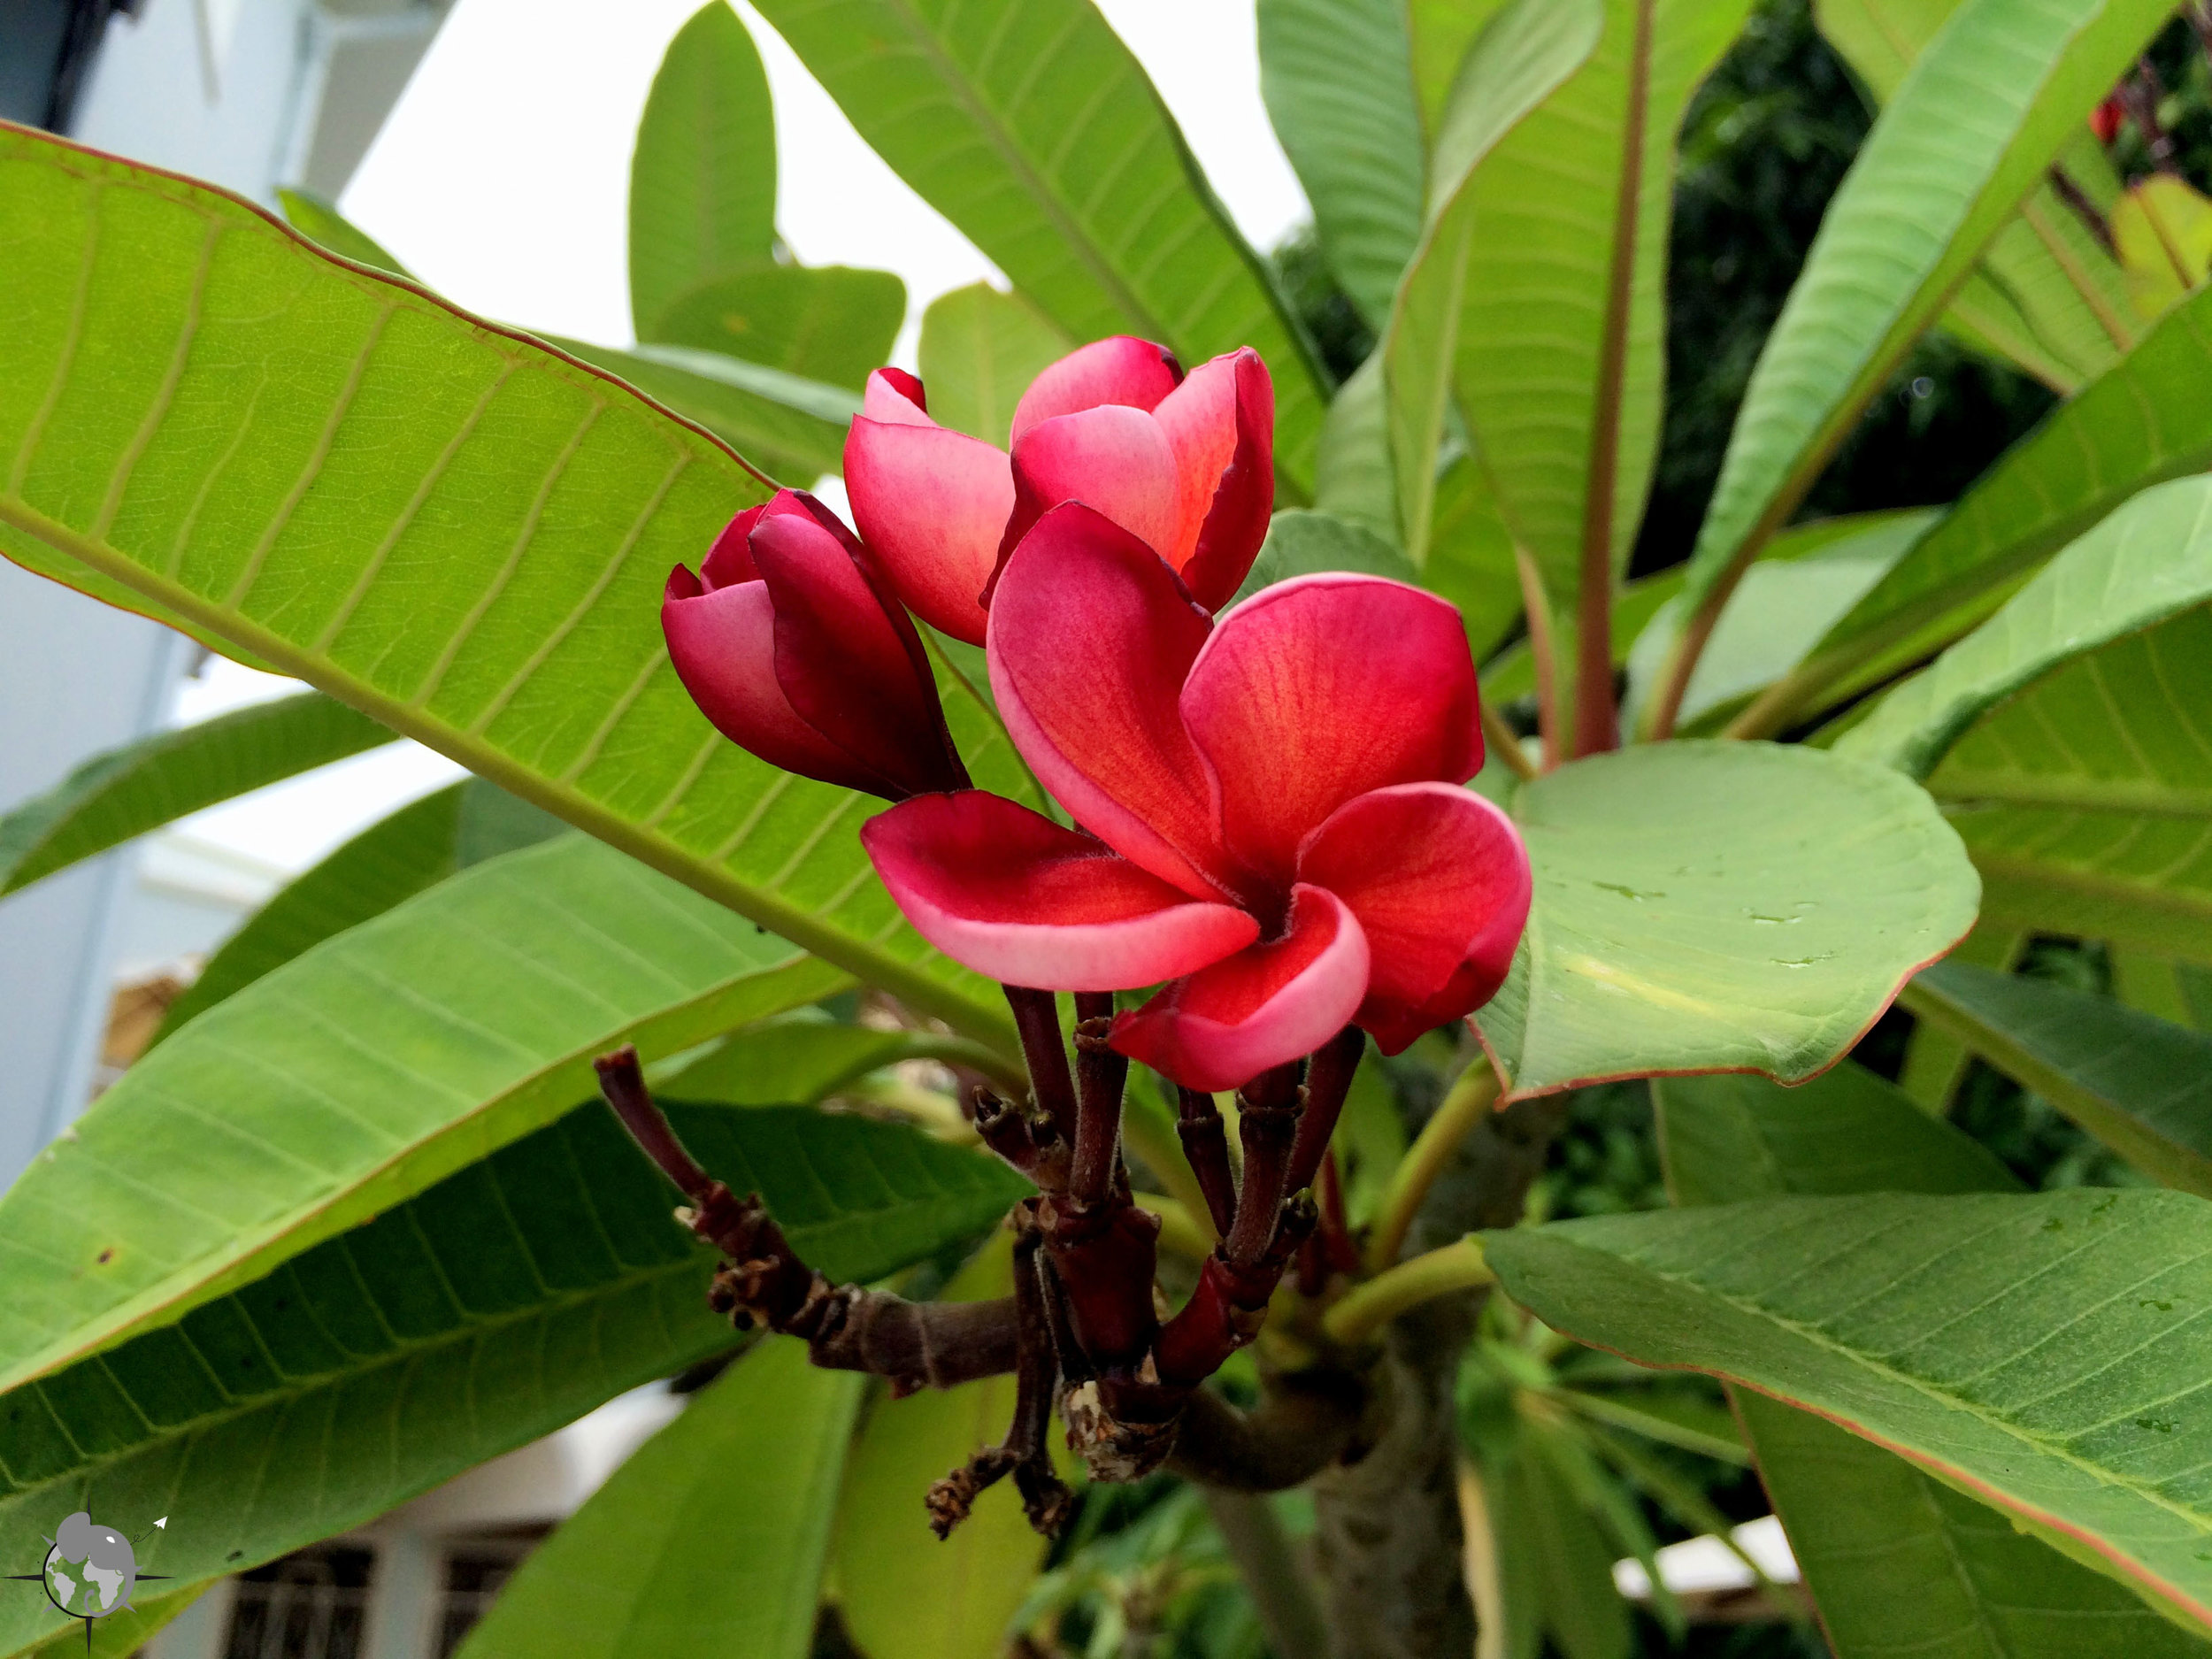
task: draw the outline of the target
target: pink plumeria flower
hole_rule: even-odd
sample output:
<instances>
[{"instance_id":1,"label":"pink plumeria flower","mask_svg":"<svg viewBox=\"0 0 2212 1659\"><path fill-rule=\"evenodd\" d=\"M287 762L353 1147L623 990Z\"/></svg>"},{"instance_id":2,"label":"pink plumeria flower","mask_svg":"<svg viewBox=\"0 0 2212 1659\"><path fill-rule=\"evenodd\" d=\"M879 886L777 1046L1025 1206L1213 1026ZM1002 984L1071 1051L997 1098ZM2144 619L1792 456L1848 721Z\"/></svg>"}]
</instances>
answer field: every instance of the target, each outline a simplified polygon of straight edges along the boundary
<instances>
[{"instance_id":1,"label":"pink plumeria flower","mask_svg":"<svg viewBox=\"0 0 2212 1659\"><path fill-rule=\"evenodd\" d=\"M1228 603L1242 582L1266 534L1273 500L1271 382L1258 355L1248 348L1212 359L1186 377L1170 352L1153 343L1122 335L1087 345L1045 370L1022 396L1011 420L1011 453L932 421L921 381L896 368L872 373L844 449L844 476L856 525L910 609L936 628L974 644L985 642L989 590L1003 558L1045 511L1065 501L1082 501L1138 537L1180 575L1194 598L1210 611Z\"/></svg>"},{"instance_id":2,"label":"pink plumeria flower","mask_svg":"<svg viewBox=\"0 0 2212 1659\"><path fill-rule=\"evenodd\" d=\"M1497 808L1462 787L1482 763L1476 678L1460 616L1441 598L1382 579L1342 573L1311 576L1267 588L1214 622L1147 542L1087 506L1066 503L1046 513L1010 556L996 587L987 638L991 683L1013 741L1038 778L1080 827L1071 831L1009 800L978 791L918 796L867 824L862 838L888 890L920 933L954 959L1005 982L1055 990L1118 991L1167 982L1145 1005L1117 1017L1113 1045L1192 1089L1225 1089L1314 1050L1349 1023L1369 1030L1387 1053L1476 1008L1502 983L1529 910L1531 872L1517 832Z\"/></svg>"},{"instance_id":3,"label":"pink plumeria flower","mask_svg":"<svg viewBox=\"0 0 2212 1659\"><path fill-rule=\"evenodd\" d=\"M688 693L722 734L773 766L898 801L917 794L965 788L968 780L947 732L935 682L915 627L864 549L827 508L807 493L783 490L768 503L738 514L718 537L695 575L683 565L672 570L664 591L661 618L672 660Z\"/></svg>"}]
</instances>

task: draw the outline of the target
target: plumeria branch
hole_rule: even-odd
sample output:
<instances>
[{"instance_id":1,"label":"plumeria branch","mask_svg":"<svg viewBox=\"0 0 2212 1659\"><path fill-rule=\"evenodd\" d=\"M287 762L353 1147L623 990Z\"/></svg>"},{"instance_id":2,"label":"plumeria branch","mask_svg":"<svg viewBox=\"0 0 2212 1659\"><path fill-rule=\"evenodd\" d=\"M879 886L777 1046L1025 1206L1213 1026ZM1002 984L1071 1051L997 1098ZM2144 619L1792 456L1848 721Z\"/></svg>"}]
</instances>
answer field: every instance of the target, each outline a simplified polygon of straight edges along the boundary
<instances>
[{"instance_id":1,"label":"plumeria branch","mask_svg":"<svg viewBox=\"0 0 2212 1659\"><path fill-rule=\"evenodd\" d=\"M1489 1286L1496 1282L1478 1240L1470 1237L1407 1260L1361 1285L1330 1307L1321 1321L1325 1336L1340 1346L1355 1347L1372 1340L1390 1321L1414 1306L1436 1297Z\"/></svg>"}]
</instances>

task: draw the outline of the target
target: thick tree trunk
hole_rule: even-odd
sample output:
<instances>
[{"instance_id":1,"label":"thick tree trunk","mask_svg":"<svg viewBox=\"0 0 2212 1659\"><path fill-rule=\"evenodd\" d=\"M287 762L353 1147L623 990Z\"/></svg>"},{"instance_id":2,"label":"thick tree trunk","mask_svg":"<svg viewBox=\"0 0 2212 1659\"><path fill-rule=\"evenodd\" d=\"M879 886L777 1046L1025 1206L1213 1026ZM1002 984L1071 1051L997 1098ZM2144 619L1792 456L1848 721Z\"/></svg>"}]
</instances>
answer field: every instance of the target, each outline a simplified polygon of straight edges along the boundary
<instances>
[{"instance_id":1,"label":"thick tree trunk","mask_svg":"<svg viewBox=\"0 0 2212 1659\"><path fill-rule=\"evenodd\" d=\"M1470 1295L1425 1303L1396 1320L1373 1382L1363 1445L1316 1479L1317 1542L1333 1659L1461 1659L1472 1652L1476 1623L1463 1575L1463 1536L1458 1503L1455 1386L1460 1359L1472 1330L1478 1298ZM1517 1103L1479 1125L1437 1184L1408 1245L1409 1252L1431 1248L1478 1229L1512 1225L1566 1115L1565 1101L1553 1098Z\"/></svg>"}]
</instances>

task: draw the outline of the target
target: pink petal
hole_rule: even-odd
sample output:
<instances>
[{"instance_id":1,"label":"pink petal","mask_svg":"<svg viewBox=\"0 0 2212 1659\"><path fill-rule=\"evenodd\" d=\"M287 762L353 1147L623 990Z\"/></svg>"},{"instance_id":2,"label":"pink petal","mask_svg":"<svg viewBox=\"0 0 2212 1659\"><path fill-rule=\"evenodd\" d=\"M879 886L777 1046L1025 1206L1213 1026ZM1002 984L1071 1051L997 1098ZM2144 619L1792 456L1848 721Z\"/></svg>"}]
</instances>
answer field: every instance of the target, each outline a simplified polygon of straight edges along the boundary
<instances>
[{"instance_id":1,"label":"pink petal","mask_svg":"<svg viewBox=\"0 0 2212 1659\"><path fill-rule=\"evenodd\" d=\"M1485 799L1455 784L1418 783L1374 791L1345 803L1307 839L1299 857L1299 879L1333 892L1358 918L1374 955L1368 995L1358 1018L1394 1053L1420 1033L1463 1016L1490 995L1502 979L1529 910L1531 869L1519 834L1506 815Z\"/></svg>"},{"instance_id":2,"label":"pink petal","mask_svg":"<svg viewBox=\"0 0 2212 1659\"><path fill-rule=\"evenodd\" d=\"M1002 572L990 614L988 659L991 684L1010 737L1041 783L1079 824L1131 861L1197 896L1219 896L1221 865L1203 764L1188 740L1177 704L1178 691L1211 628L1210 619L1190 603L1176 577L1146 544L1086 505L1070 503L1048 511L1014 550Z\"/></svg>"},{"instance_id":3,"label":"pink petal","mask_svg":"<svg viewBox=\"0 0 2212 1659\"><path fill-rule=\"evenodd\" d=\"M1008 454L967 435L923 420L884 423L864 416L852 421L844 449L844 478L857 526L907 605L929 624L969 643L983 643L987 619L980 598L997 565L1002 539L1016 497Z\"/></svg>"},{"instance_id":4,"label":"pink petal","mask_svg":"<svg viewBox=\"0 0 2212 1659\"><path fill-rule=\"evenodd\" d=\"M759 573L751 557L749 544L751 531L767 510L767 503L737 513L718 535L701 565L698 580L705 591L759 580Z\"/></svg>"},{"instance_id":5,"label":"pink petal","mask_svg":"<svg viewBox=\"0 0 2212 1659\"><path fill-rule=\"evenodd\" d=\"M1141 1008L1116 1018L1113 1047L1188 1087L1208 1091L1240 1087L1264 1070L1308 1055L1350 1023L1364 995L1370 968L1369 945L1355 916L1333 895L1303 884L1294 888L1289 926L1283 937L1250 947L1168 987Z\"/></svg>"},{"instance_id":6,"label":"pink petal","mask_svg":"<svg viewBox=\"0 0 2212 1659\"><path fill-rule=\"evenodd\" d=\"M1266 535L1273 503L1272 443L1275 409L1271 383L1258 353L1245 348L1200 365L1154 412L1175 455L1178 474L1177 523L1170 548L1161 549L1202 604L1215 610L1228 603L1240 586Z\"/></svg>"},{"instance_id":7,"label":"pink petal","mask_svg":"<svg viewBox=\"0 0 2212 1659\"><path fill-rule=\"evenodd\" d=\"M1004 982L1056 990L1106 991L1138 987L1184 974L1233 954L1258 935L1254 918L1229 905L1198 901L1117 856L1100 842L1000 796L972 791L918 796L869 821L861 840L895 902L925 938L957 962Z\"/></svg>"},{"instance_id":8,"label":"pink petal","mask_svg":"<svg viewBox=\"0 0 2212 1659\"><path fill-rule=\"evenodd\" d=\"M1165 548L1174 529L1175 461L1164 433L1150 415L1126 406L1107 405L1038 423L1015 440L1011 456L1017 502L1005 524L1000 549L1009 553L1043 513L1064 502L1080 501L1141 538L1158 553Z\"/></svg>"},{"instance_id":9,"label":"pink petal","mask_svg":"<svg viewBox=\"0 0 2212 1659\"><path fill-rule=\"evenodd\" d=\"M862 414L866 419L882 424L908 424L934 427L937 424L926 415L926 394L921 380L904 371L887 367L872 372L864 388Z\"/></svg>"},{"instance_id":10,"label":"pink petal","mask_svg":"<svg viewBox=\"0 0 2212 1659\"><path fill-rule=\"evenodd\" d=\"M760 581L731 585L707 593L689 570L679 565L668 580L661 615L671 658L685 687L717 729L739 746L780 769L872 793L886 793L887 781L801 720L780 688L774 672L773 611L766 587Z\"/></svg>"},{"instance_id":11,"label":"pink petal","mask_svg":"<svg viewBox=\"0 0 2212 1659\"><path fill-rule=\"evenodd\" d=\"M1128 336L1113 336L1079 348L1041 373L1018 401L1011 422L1010 438L1018 442L1028 427L1056 417L1108 404L1121 404L1149 411L1174 389L1183 374L1172 354L1158 344Z\"/></svg>"},{"instance_id":12,"label":"pink petal","mask_svg":"<svg viewBox=\"0 0 2212 1659\"><path fill-rule=\"evenodd\" d=\"M752 534L751 549L775 608L775 675L793 709L807 724L908 794L965 787L945 729L933 678L911 621L869 566L868 556L826 508L799 492L780 491Z\"/></svg>"},{"instance_id":13,"label":"pink petal","mask_svg":"<svg viewBox=\"0 0 2212 1659\"><path fill-rule=\"evenodd\" d=\"M1475 674L1462 620L1454 606L1434 595L1381 578L1332 573L1297 579L1264 590L1225 614L1193 666L1179 702L1188 732L1216 780L1223 836L1233 852L1272 880L1289 879L1302 840L1345 802L1374 789L1416 781L1462 782L1479 768L1482 752Z\"/></svg>"}]
</instances>

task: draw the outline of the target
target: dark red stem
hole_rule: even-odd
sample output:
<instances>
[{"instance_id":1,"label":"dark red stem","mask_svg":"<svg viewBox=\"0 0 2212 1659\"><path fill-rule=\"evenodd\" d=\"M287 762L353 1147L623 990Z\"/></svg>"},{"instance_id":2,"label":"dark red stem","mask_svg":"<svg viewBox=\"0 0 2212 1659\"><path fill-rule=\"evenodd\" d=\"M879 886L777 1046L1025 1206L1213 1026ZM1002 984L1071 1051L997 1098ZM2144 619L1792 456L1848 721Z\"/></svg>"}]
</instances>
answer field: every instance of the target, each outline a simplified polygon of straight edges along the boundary
<instances>
[{"instance_id":1,"label":"dark red stem","mask_svg":"<svg viewBox=\"0 0 2212 1659\"><path fill-rule=\"evenodd\" d=\"M1224 1247L1230 1260L1243 1266L1256 1263L1267 1252L1276 1235L1284 1199L1290 1191L1291 1153L1298 1125L1301 1095L1297 1064L1274 1068L1248 1084L1240 1095L1240 1130L1244 1156L1243 1172L1234 1219Z\"/></svg>"},{"instance_id":2,"label":"dark red stem","mask_svg":"<svg viewBox=\"0 0 2212 1659\"><path fill-rule=\"evenodd\" d=\"M1078 1104L1070 1192L1080 1203L1102 1203L1116 1186L1120 1166L1120 1123L1129 1060L1110 1046L1115 1002L1110 993L1079 993L1075 995Z\"/></svg>"},{"instance_id":3,"label":"dark red stem","mask_svg":"<svg viewBox=\"0 0 2212 1659\"><path fill-rule=\"evenodd\" d=\"M1290 1157L1288 1187L1292 1192L1311 1185L1323 1162L1364 1051L1366 1036L1357 1026L1348 1026L1314 1054L1309 1065L1306 1079L1306 1095Z\"/></svg>"},{"instance_id":4,"label":"dark red stem","mask_svg":"<svg viewBox=\"0 0 2212 1659\"><path fill-rule=\"evenodd\" d=\"M1064 1135L1071 1135L1076 1123L1076 1098L1062 1037L1056 995L1048 991L1008 985L1002 988L1017 1022L1036 1106L1054 1119Z\"/></svg>"},{"instance_id":5,"label":"dark red stem","mask_svg":"<svg viewBox=\"0 0 2212 1659\"><path fill-rule=\"evenodd\" d=\"M1217 1236L1225 1236L1231 1228L1236 1210L1236 1187L1226 1149L1225 1127L1211 1094L1187 1088L1179 1088L1179 1137L1209 1210Z\"/></svg>"}]
</instances>

